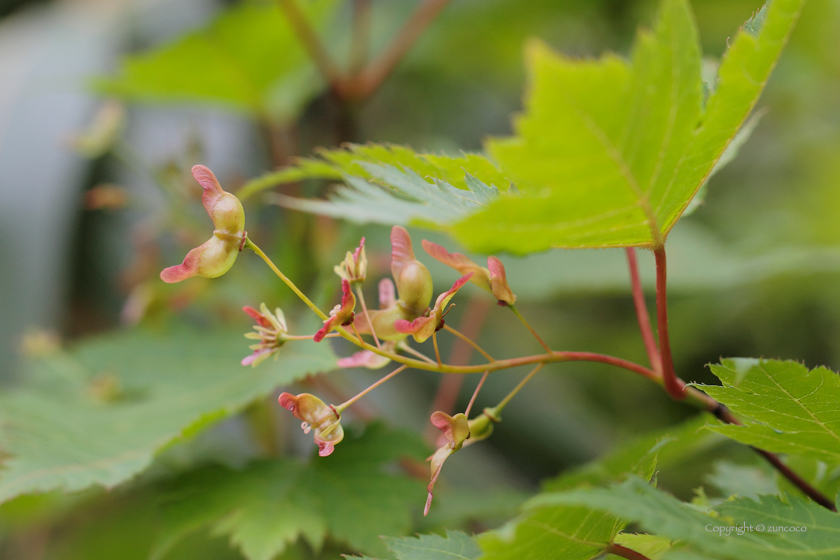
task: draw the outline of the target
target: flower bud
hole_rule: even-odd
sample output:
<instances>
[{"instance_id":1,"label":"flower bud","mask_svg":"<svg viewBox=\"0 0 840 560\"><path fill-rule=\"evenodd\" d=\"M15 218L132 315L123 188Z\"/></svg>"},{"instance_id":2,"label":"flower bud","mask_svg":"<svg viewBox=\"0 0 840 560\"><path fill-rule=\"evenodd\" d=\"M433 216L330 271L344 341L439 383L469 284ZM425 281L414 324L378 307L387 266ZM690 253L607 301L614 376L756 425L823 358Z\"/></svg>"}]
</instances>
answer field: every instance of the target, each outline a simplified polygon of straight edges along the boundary
<instances>
[{"instance_id":1,"label":"flower bud","mask_svg":"<svg viewBox=\"0 0 840 560\"><path fill-rule=\"evenodd\" d=\"M314 335L313 340L319 342L330 332L339 326L347 326L354 322L355 315L354 311L356 299L351 290L349 281L343 278L342 283L342 288L343 294L341 303L331 310L329 318L324 321L324 326Z\"/></svg>"},{"instance_id":2,"label":"flower bud","mask_svg":"<svg viewBox=\"0 0 840 560\"><path fill-rule=\"evenodd\" d=\"M230 269L244 246L247 234L244 229L244 210L238 199L233 195L224 191L214 175L209 169L201 165L197 165L192 168L193 177L205 188L202 197L203 204L215 226L213 236L202 245L189 251L182 264L166 268L160 274L161 279L168 283L179 282L193 276L212 278L220 276Z\"/></svg>"},{"instance_id":3,"label":"flower bud","mask_svg":"<svg viewBox=\"0 0 840 560\"><path fill-rule=\"evenodd\" d=\"M427 316L419 317L410 322L404 319L397 320L394 324L395 329L400 333L411 334L418 343L422 343L443 327L444 322L443 318L447 311L445 308L458 290L469 281L473 273L470 272L455 282L450 290L438 296L434 307Z\"/></svg>"},{"instance_id":4,"label":"flower bud","mask_svg":"<svg viewBox=\"0 0 840 560\"><path fill-rule=\"evenodd\" d=\"M332 405L326 405L323 401L311 394L303 393L297 396L284 392L278 398L279 404L293 413L295 417L302 421L302 428L306 434L314 430L314 440L319 448L319 456L329 456L334 450L334 446L340 442L344 436L343 428L340 423L340 415Z\"/></svg>"},{"instance_id":5,"label":"flower bud","mask_svg":"<svg viewBox=\"0 0 840 560\"><path fill-rule=\"evenodd\" d=\"M461 449L465 442L470 436L469 422L463 413L459 413L454 416L450 416L443 412L437 411L432 414L431 419L432 424L443 432L446 442L427 460L431 461L431 479L427 488L428 496L424 511L424 515L428 514L433 498L433 488L438 478L445 460L453 453Z\"/></svg>"},{"instance_id":6,"label":"flower bud","mask_svg":"<svg viewBox=\"0 0 840 560\"><path fill-rule=\"evenodd\" d=\"M416 260L409 234L405 229L399 226L394 226L391 233L392 253L391 269L399 297L398 303L407 312L418 316L424 312L429 305L433 292L433 285L431 275L425 266L420 261Z\"/></svg>"},{"instance_id":7,"label":"flower bud","mask_svg":"<svg viewBox=\"0 0 840 560\"><path fill-rule=\"evenodd\" d=\"M486 268L480 266L464 255L459 253L450 253L443 246L422 239L422 244L427 253L440 262L455 269L462 274L473 273L471 281L483 289L492 293L500 305L514 305L516 298L507 282L505 268L501 261L495 256L488 257L488 267Z\"/></svg>"}]
</instances>

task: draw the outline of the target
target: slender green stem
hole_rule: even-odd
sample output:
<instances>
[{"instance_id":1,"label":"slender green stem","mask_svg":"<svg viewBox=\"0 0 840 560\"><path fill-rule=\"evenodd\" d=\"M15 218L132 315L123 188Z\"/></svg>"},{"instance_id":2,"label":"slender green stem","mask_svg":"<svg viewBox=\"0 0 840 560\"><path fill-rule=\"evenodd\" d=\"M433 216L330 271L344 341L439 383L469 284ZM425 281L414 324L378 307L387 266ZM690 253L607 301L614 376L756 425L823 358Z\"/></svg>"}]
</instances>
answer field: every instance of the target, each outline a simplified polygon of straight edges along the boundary
<instances>
[{"instance_id":1,"label":"slender green stem","mask_svg":"<svg viewBox=\"0 0 840 560\"><path fill-rule=\"evenodd\" d=\"M473 405L480 391L490 372L489 371L485 371L478 384L465 410L464 415L468 418Z\"/></svg>"},{"instance_id":2,"label":"slender green stem","mask_svg":"<svg viewBox=\"0 0 840 560\"><path fill-rule=\"evenodd\" d=\"M341 404L335 407L339 413L368 393L377 387L408 368L409 366L403 365L370 386L355 396Z\"/></svg>"},{"instance_id":3,"label":"slender green stem","mask_svg":"<svg viewBox=\"0 0 840 560\"><path fill-rule=\"evenodd\" d=\"M357 285L356 290L358 297L360 303L366 320L370 328L371 334L377 347L381 350L382 348L381 344L377 336L372 322L371 321L366 303L361 285Z\"/></svg>"},{"instance_id":4,"label":"slender green stem","mask_svg":"<svg viewBox=\"0 0 840 560\"><path fill-rule=\"evenodd\" d=\"M492 362L497 361L493 358L485 351L475 342L471 339L457 330L448 326L449 325L444 324L444 329L453 334L462 340L473 348L485 357L488 361Z\"/></svg>"},{"instance_id":5,"label":"slender green stem","mask_svg":"<svg viewBox=\"0 0 840 560\"><path fill-rule=\"evenodd\" d=\"M305 304L323 320L327 320L328 316L323 312L304 294L299 290L295 284L282 273L271 260L250 238L246 238L245 246L251 249L264 260L269 267Z\"/></svg>"},{"instance_id":6,"label":"slender green stem","mask_svg":"<svg viewBox=\"0 0 840 560\"><path fill-rule=\"evenodd\" d=\"M512 391L497 405L493 409L495 413L499 413L509 402L545 364L540 363L528 373Z\"/></svg>"},{"instance_id":7,"label":"slender green stem","mask_svg":"<svg viewBox=\"0 0 840 560\"><path fill-rule=\"evenodd\" d=\"M357 338L360 344L364 344L364 341L358 331L355 325L355 324L350 325L352 326L353 331Z\"/></svg>"},{"instance_id":8,"label":"slender green stem","mask_svg":"<svg viewBox=\"0 0 840 560\"><path fill-rule=\"evenodd\" d=\"M431 364L436 364L436 362L422 353L407 345L401 347L401 349L408 353L409 353Z\"/></svg>"},{"instance_id":9,"label":"slender green stem","mask_svg":"<svg viewBox=\"0 0 840 560\"><path fill-rule=\"evenodd\" d=\"M438 367L442 367L442 363L440 355L440 353L437 340L436 331L432 336L434 349Z\"/></svg>"},{"instance_id":10,"label":"slender green stem","mask_svg":"<svg viewBox=\"0 0 840 560\"><path fill-rule=\"evenodd\" d=\"M312 340L315 335L289 335L287 334L282 336L284 340ZM332 338L341 337L340 333L331 333L324 336L324 338Z\"/></svg>"},{"instance_id":11,"label":"slender green stem","mask_svg":"<svg viewBox=\"0 0 840 560\"><path fill-rule=\"evenodd\" d=\"M551 353L553 351L536 332L532 327L525 319L514 305L508 305L508 307L523 324L531 333L535 338L547 352Z\"/></svg>"}]
</instances>

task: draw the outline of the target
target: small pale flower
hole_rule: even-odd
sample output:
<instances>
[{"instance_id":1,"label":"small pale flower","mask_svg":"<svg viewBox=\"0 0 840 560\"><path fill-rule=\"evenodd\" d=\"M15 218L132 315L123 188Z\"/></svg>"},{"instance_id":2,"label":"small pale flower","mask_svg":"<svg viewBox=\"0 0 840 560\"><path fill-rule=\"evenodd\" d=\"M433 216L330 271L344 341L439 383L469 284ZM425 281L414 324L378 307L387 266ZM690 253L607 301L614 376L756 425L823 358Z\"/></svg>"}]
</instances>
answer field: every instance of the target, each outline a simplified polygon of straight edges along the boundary
<instances>
[{"instance_id":1,"label":"small pale flower","mask_svg":"<svg viewBox=\"0 0 840 560\"><path fill-rule=\"evenodd\" d=\"M286 335L288 331L284 315L281 309L277 308L273 315L268 309L266 305L262 303L259 311L249 306L242 307L244 311L255 320L256 324L253 328L255 332L246 333L244 337L260 342L249 347L254 352L241 361L242 366L251 365L255 367L273 355L277 358L279 349L286 341Z\"/></svg>"},{"instance_id":2,"label":"small pale flower","mask_svg":"<svg viewBox=\"0 0 840 560\"><path fill-rule=\"evenodd\" d=\"M349 281L352 284L362 283L366 278L367 264L367 260L364 245L366 238L362 237L358 248L352 253L348 251L344 261L340 264L335 266L334 270L338 276Z\"/></svg>"},{"instance_id":3,"label":"small pale flower","mask_svg":"<svg viewBox=\"0 0 840 560\"><path fill-rule=\"evenodd\" d=\"M461 274L472 273L471 281L483 289L492 293L500 305L514 305L516 298L507 282L505 268L501 261L495 256L488 257L488 268L482 267L461 253L450 253L444 247L426 240L422 240L422 244L427 253L438 261L455 269Z\"/></svg>"},{"instance_id":4,"label":"small pale flower","mask_svg":"<svg viewBox=\"0 0 840 560\"><path fill-rule=\"evenodd\" d=\"M447 311L446 307L459 289L470 280L473 273L471 272L462 277L453 284L452 288L438 297L434 307L427 316L419 317L410 322L404 319L397 320L394 325L397 331L406 334L411 334L418 343L422 343L443 327L444 323L444 316Z\"/></svg>"},{"instance_id":5,"label":"small pale flower","mask_svg":"<svg viewBox=\"0 0 840 560\"><path fill-rule=\"evenodd\" d=\"M192 168L193 177L205 188L202 197L203 204L213 222L215 229L211 238L200 246L189 251L182 264L166 268L160 274L161 279L168 283L175 283L194 276L214 278L222 275L231 268L239 252L243 249L246 239L244 210L239 200L233 195L223 190L213 173L207 168L201 165L197 165Z\"/></svg>"},{"instance_id":6,"label":"small pale flower","mask_svg":"<svg viewBox=\"0 0 840 560\"><path fill-rule=\"evenodd\" d=\"M436 452L428 459L431 463L431 479L427 488L428 496L424 511L424 515L428 514L433 498L433 489L446 459L453 453L461 449L466 441L470 436L470 427L466 417L462 412L452 416L440 411L432 413L431 420L432 424L443 432L445 440Z\"/></svg>"},{"instance_id":7,"label":"small pale flower","mask_svg":"<svg viewBox=\"0 0 840 560\"><path fill-rule=\"evenodd\" d=\"M340 415L332 405L328 405L314 395L303 393L297 396L283 392L278 399L279 404L293 413L295 417L302 421L301 427L306 434L314 431L314 440L319 448L319 456L326 457L334 451L334 446L344 438L344 432L340 422Z\"/></svg>"},{"instance_id":8,"label":"small pale flower","mask_svg":"<svg viewBox=\"0 0 840 560\"><path fill-rule=\"evenodd\" d=\"M324 326L314 335L313 340L319 342L330 332L339 326L347 326L353 323L355 316L354 311L356 299L351 290L349 281L343 278L342 283L342 289L343 293L341 303L334 308L330 313L330 317L324 321Z\"/></svg>"}]
</instances>

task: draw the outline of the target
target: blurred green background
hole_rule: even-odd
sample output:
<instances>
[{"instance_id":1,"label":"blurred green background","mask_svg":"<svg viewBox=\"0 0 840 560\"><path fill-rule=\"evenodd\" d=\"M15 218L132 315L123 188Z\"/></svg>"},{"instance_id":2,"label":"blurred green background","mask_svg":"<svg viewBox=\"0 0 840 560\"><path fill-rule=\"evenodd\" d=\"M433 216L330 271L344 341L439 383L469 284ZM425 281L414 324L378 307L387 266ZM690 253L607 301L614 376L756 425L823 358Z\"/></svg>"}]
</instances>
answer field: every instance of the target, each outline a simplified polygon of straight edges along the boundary
<instances>
[{"instance_id":1,"label":"blurred green background","mask_svg":"<svg viewBox=\"0 0 840 560\"><path fill-rule=\"evenodd\" d=\"M196 162L209 166L232 193L247 180L319 147L348 142L392 142L431 152L479 151L486 136L508 134L525 86L521 48L528 37L540 37L561 52L584 57L610 50L627 54L638 26L652 24L656 1L452 0L372 97L348 107L334 100L287 28L272 35L273 20L239 23L220 44L232 52L260 51L246 77L233 74L199 41L163 64L147 53L208 25L224 11L262 3L192 0L9 1L0 2L0 313L0 381L9 389L26 380L21 351L38 345L37 331L52 333L68 347L104 333L181 324L245 332L251 327L239 307L264 302L293 315L302 308L254 255L244 255L224 279L165 286L156 275L205 238L208 224L187 171ZM672 344L678 373L686 380L713 382L705 365L729 356L799 359L809 366L840 367L840 105L840 1L811 0L758 106L767 112L736 160L711 179L706 203L676 226L669 248ZM456 524L478 531L512 514L519 499L546 477L598 457L636 434L669 426L694 414L645 380L597 363L548 366L511 404L492 438L447 462L445 488L454 493L448 510L414 529ZM267 413L274 445L285 453L303 455L310 451L291 418L274 412L271 399L166 449L148 473L121 491L19 498L0 507L0 558L31 560L43 558L146 558L160 521L153 513L155 483L204 463L243 464L266 453L249 429L249 417ZM598 351L645 363L622 250L561 251L505 262L523 312L554 349ZM388 275L388 228L360 226L285 211L254 198L246 204L250 234L298 284L327 304L335 294L332 266L365 235L374 280ZM496 356L510 357L540 350L513 317L486 303L480 290L468 289L448 323L479 331L479 342ZM390 424L422 434L439 380L437 375L412 371L372 394L364 407ZM693 0L704 54L718 57L737 28L758 6L757 0ZM302 2L317 15L328 50L342 63L349 57L352 2ZM419 3L371 1L370 54L381 52ZM197 532L165 558L237 558L222 537ZM684 498L703 482L712 456L662 472L664 486ZM510 371L490 376L478 405L494 405L524 372ZM329 375L331 387L349 395L377 378L378 372L348 371ZM110 111L120 123L104 146L78 137ZM458 494L489 497L480 522L458 512ZM421 255L435 275L436 289L449 287L456 275ZM329 186L308 182L282 189L314 197ZM439 236L412 230L416 246L422 237L457 248ZM653 259L642 258L643 276L650 289ZM459 394L462 408L477 380L470 377ZM317 392L323 383L310 379L302 390ZM736 448L726 449L732 458L751 461ZM330 543L322 557L347 550ZM235 360L249 353L243 338ZM449 355L452 341L444 340L441 353ZM338 356L350 351L337 343Z\"/></svg>"}]
</instances>

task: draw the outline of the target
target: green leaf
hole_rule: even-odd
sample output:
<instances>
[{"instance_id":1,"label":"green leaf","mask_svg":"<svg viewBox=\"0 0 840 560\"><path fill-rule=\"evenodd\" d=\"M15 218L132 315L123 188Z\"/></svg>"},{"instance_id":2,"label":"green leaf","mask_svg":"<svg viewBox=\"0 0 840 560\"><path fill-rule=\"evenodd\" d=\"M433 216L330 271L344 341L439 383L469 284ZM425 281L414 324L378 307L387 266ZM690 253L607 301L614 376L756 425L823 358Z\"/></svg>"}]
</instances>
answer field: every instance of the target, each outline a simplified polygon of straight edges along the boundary
<instances>
[{"instance_id":1,"label":"green leaf","mask_svg":"<svg viewBox=\"0 0 840 560\"><path fill-rule=\"evenodd\" d=\"M515 122L516 137L490 141L488 151L524 194L520 198L504 197L452 227L452 233L470 249L486 252L502 250L522 254L558 247L570 248L660 245L716 164L754 106L797 19L803 0L776 0L766 9L766 20L758 36L743 30L734 37L720 67L717 88L702 108L701 59L694 23L686 0L663 0L654 32L639 34L630 63L609 54L594 62L560 56L541 43L532 43L526 51L530 77L525 113Z\"/></svg>"},{"instance_id":2,"label":"green leaf","mask_svg":"<svg viewBox=\"0 0 840 560\"><path fill-rule=\"evenodd\" d=\"M135 100L180 101L198 100L220 102L257 113L269 113L280 119L286 119L294 115L300 106L324 85L307 55L276 3L258 3L246 2L226 11L207 27L184 36L172 43L125 59L118 77L100 79L95 86L104 93ZM315 27L320 27L333 12L337 4L336 0L316 0L302 3L301 7Z\"/></svg>"},{"instance_id":3,"label":"green leaf","mask_svg":"<svg viewBox=\"0 0 840 560\"><path fill-rule=\"evenodd\" d=\"M715 463L713 472L706 477L706 481L719 490L726 497L735 495L755 499L764 494L779 494L779 488L774 476L772 469L764 465L740 465L725 461Z\"/></svg>"},{"instance_id":4,"label":"green leaf","mask_svg":"<svg viewBox=\"0 0 840 560\"><path fill-rule=\"evenodd\" d=\"M397 560L475 560L480 556L481 552L472 537L464 533L456 531L447 531L446 537L433 534L427 535L420 535L416 538L404 538L382 537L388 547L394 554ZM352 556L361 560L379 560L366 556L358 557Z\"/></svg>"},{"instance_id":5,"label":"green leaf","mask_svg":"<svg viewBox=\"0 0 840 560\"><path fill-rule=\"evenodd\" d=\"M214 468L203 469L176 479L168 484L163 511L164 526L152 558L163 558L170 548L189 533L211 523L214 533L224 535L251 560L271 560L302 537L314 550L319 550L327 537L347 544L357 550L368 552L383 549L378 536L384 532L391 534L404 533L410 526L412 509L419 510L423 502L424 484L416 479L383 473L383 467L400 456L423 457L428 451L412 434L387 430L378 423L368 427L361 438L348 437L328 458L314 458L310 463L288 458L258 461L241 470Z\"/></svg>"},{"instance_id":6,"label":"green leaf","mask_svg":"<svg viewBox=\"0 0 840 560\"><path fill-rule=\"evenodd\" d=\"M740 442L773 452L799 454L834 463L840 463L840 376L823 367L809 371L804 365L790 361L730 359L710 368L724 386L699 386L702 390L728 407L744 422L744 426L726 425L710 427L715 431Z\"/></svg>"},{"instance_id":7,"label":"green leaf","mask_svg":"<svg viewBox=\"0 0 840 560\"><path fill-rule=\"evenodd\" d=\"M363 223L400 224L422 224L427 227L440 229L446 224L485 206L488 202L498 197L499 191L468 175L463 181L464 189L457 188L440 179L426 180L412 170L402 170L390 165L379 165L363 162L360 165L371 179L389 186L383 188L358 177L346 176L345 181L348 186L337 186L327 201L299 199L280 194L270 195L270 200L284 207Z\"/></svg>"},{"instance_id":8,"label":"green leaf","mask_svg":"<svg viewBox=\"0 0 840 560\"><path fill-rule=\"evenodd\" d=\"M420 535L416 538L406 538L398 539L387 537L383 539L398 560L474 560L480 556L481 551L471 536L457 531L448 531L445 538L438 535Z\"/></svg>"},{"instance_id":9,"label":"green leaf","mask_svg":"<svg viewBox=\"0 0 840 560\"><path fill-rule=\"evenodd\" d=\"M395 167L401 170L409 169L421 177L442 181L462 190L471 190L466 179L470 175L481 178L484 183L506 191L511 182L486 158L477 154L465 153L458 157L416 152L408 147L390 144L348 144L344 148L329 150L323 149L316 151L320 158L301 158L292 166L264 175L245 184L237 193L240 199L249 197L258 192L276 185L308 179L327 179L338 180L348 175L370 180L378 179L363 164Z\"/></svg>"},{"instance_id":10,"label":"green leaf","mask_svg":"<svg viewBox=\"0 0 840 560\"><path fill-rule=\"evenodd\" d=\"M631 477L625 482L607 489L598 488L573 490L565 493L543 494L529 502L530 507L565 506L587 507L617 515L627 521L634 521L647 531L676 540L680 539L689 545L689 551L701 553L708 557L744 560L770 560L794 558L833 559L840 555L840 515L811 502L791 497L787 504L775 496L764 496L759 503L747 498L739 498L722 504L714 509L713 515L703 512L663 492L657 490L641 478ZM797 532L775 531L771 529L779 526L805 528ZM714 532L714 527L732 528L730 534ZM736 529L737 525L742 527L740 534ZM666 558L678 557L669 553Z\"/></svg>"},{"instance_id":11,"label":"green leaf","mask_svg":"<svg viewBox=\"0 0 840 560\"><path fill-rule=\"evenodd\" d=\"M485 554L482 560L535 560L548 557L569 558L591 558L601 553L625 525L615 516L595 511L586 507L560 507L542 508L529 512L507 524L498 530L480 535L477 540ZM546 491L585 486L607 479L614 480L629 470L647 478L653 475L659 443L652 447L636 445L620 450L614 455L590 468L560 477L546 484Z\"/></svg>"},{"instance_id":12,"label":"green leaf","mask_svg":"<svg viewBox=\"0 0 840 560\"><path fill-rule=\"evenodd\" d=\"M554 506L531 510L497 531L480 535L478 539L487 560L539 559L549 557L589 558L600 554L625 525L613 516L597 512L585 507ZM699 416L678 427L643 436L620 447L603 459L561 475L545 483L543 495L552 495L556 492L605 484L626 477L628 472L647 478L652 477L655 467L678 463L705 451L723 438L707 438L707 431L702 429L706 421L705 417Z\"/></svg>"},{"instance_id":13,"label":"green leaf","mask_svg":"<svg viewBox=\"0 0 840 560\"><path fill-rule=\"evenodd\" d=\"M258 368L242 367L238 361L249 352L241 332L214 332L182 329L166 332L134 331L95 338L77 346L70 354L61 353L32 363L26 377L32 381L20 389L0 394L0 410L6 450L11 456L0 469L0 502L22 494L41 492L59 488L73 492L95 485L111 488L126 481L145 469L158 451L179 438L190 435L220 419L236 413L252 401L268 394L275 388L316 372L334 369L336 359L327 345L305 344L286 346L276 362L270 361Z\"/></svg>"}]
</instances>

